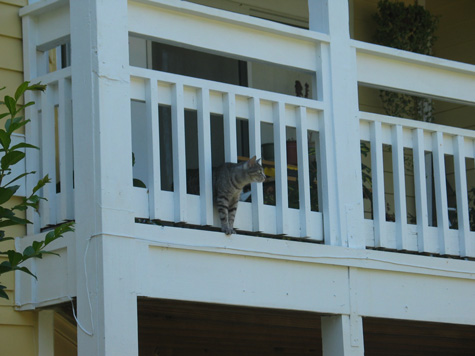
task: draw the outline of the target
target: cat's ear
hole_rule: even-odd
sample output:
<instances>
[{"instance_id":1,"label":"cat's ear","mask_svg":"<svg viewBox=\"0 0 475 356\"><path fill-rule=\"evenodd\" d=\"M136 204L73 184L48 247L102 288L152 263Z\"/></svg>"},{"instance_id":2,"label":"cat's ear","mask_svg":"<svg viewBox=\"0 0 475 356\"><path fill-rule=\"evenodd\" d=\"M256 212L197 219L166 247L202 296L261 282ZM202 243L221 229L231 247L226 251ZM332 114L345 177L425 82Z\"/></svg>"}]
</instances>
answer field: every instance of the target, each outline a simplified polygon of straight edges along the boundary
<instances>
[{"instance_id":1,"label":"cat's ear","mask_svg":"<svg viewBox=\"0 0 475 356\"><path fill-rule=\"evenodd\" d=\"M256 162L256 156L253 156L253 157L249 159L247 163L248 163L249 166L254 166Z\"/></svg>"}]
</instances>

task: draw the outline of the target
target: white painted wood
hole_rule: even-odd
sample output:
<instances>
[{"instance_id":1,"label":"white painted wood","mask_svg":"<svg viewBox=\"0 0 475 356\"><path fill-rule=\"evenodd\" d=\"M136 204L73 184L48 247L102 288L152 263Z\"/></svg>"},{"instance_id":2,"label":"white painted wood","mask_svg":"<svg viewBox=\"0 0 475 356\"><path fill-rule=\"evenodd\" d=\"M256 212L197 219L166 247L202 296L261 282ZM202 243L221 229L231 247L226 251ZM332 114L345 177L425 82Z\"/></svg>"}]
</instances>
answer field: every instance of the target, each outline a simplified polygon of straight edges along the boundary
<instances>
[{"instance_id":1,"label":"white painted wood","mask_svg":"<svg viewBox=\"0 0 475 356\"><path fill-rule=\"evenodd\" d=\"M407 249L407 223L406 200L405 177L404 146L403 148L403 132L401 124L391 127L393 141L392 150L393 175L394 187L395 211L396 223L396 227L397 249L402 250Z\"/></svg>"},{"instance_id":2,"label":"white painted wood","mask_svg":"<svg viewBox=\"0 0 475 356\"><path fill-rule=\"evenodd\" d=\"M454 62L440 60L436 59L431 61L430 57L401 51L384 49L380 46L369 46L353 40L351 44L357 48L357 65L358 81L362 84L379 87L390 88L391 90L422 94L426 96L443 100L471 104L475 101L475 97L472 90L475 79L475 71L472 67Z\"/></svg>"},{"instance_id":3,"label":"white painted wood","mask_svg":"<svg viewBox=\"0 0 475 356\"><path fill-rule=\"evenodd\" d=\"M387 234L385 230L386 215L385 208L384 172L383 157L382 134L381 122L373 122L370 127L371 133L371 168L372 186L373 208L374 233L375 241L375 247L389 247L387 240Z\"/></svg>"},{"instance_id":4,"label":"white painted wood","mask_svg":"<svg viewBox=\"0 0 475 356\"><path fill-rule=\"evenodd\" d=\"M331 123L331 108L330 101L331 81L329 76L330 66L330 53L328 44L321 44L319 47L319 57L317 73L317 90L318 99L322 101L325 96L324 106L324 110L320 115L319 121L320 133L319 139L320 163L320 184L322 188L321 195L321 210L323 213L324 225L324 234L325 244L333 245L337 245L338 232L337 203L337 194L336 185L333 183L336 172L332 143L333 129Z\"/></svg>"},{"instance_id":5,"label":"white painted wood","mask_svg":"<svg viewBox=\"0 0 475 356\"><path fill-rule=\"evenodd\" d=\"M448 210L446 182L445 161L445 154L443 140L443 132L437 132L432 135L433 143L434 178L435 184L435 195L436 199L437 221L438 230L439 252L442 254L447 254L450 249L448 243L447 238L449 231Z\"/></svg>"},{"instance_id":6,"label":"white painted wood","mask_svg":"<svg viewBox=\"0 0 475 356\"><path fill-rule=\"evenodd\" d=\"M41 95L41 147L40 147L42 166L41 173L44 178L47 174L50 179L51 183L45 185L42 189L43 197L47 199L40 202L40 214L43 227L56 224L56 178L55 155L55 110L52 96L53 96L57 89L52 86Z\"/></svg>"},{"instance_id":7,"label":"white painted wood","mask_svg":"<svg viewBox=\"0 0 475 356\"><path fill-rule=\"evenodd\" d=\"M461 257L472 256L469 254L473 253L472 247L473 245L470 236L469 204L468 200L467 181L465 157L466 158L464 136L455 136L453 139L453 143L455 150L454 160L455 176L455 184L457 204L457 212L459 236L459 254Z\"/></svg>"},{"instance_id":8,"label":"white painted wood","mask_svg":"<svg viewBox=\"0 0 475 356\"><path fill-rule=\"evenodd\" d=\"M148 183L147 187L149 191L149 215L151 219L159 219L161 214L162 206L159 202L161 201L161 186L160 163L160 152L159 129L159 117L158 90L157 83L154 79L147 80L146 91L147 98L146 103L146 108L148 135L147 140L149 169L148 172Z\"/></svg>"},{"instance_id":9,"label":"white painted wood","mask_svg":"<svg viewBox=\"0 0 475 356\"><path fill-rule=\"evenodd\" d=\"M54 310L43 310L38 312L38 356L55 356L54 343L54 336L55 332L54 327Z\"/></svg>"},{"instance_id":10,"label":"white painted wood","mask_svg":"<svg viewBox=\"0 0 475 356\"><path fill-rule=\"evenodd\" d=\"M69 79L63 79L58 82L58 97L59 95L58 118L59 148L59 160L60 192L57 206L58 208L58 222L66 220L73 220L74 216L73 165L73 143L72 120L72 108L71 83Z\"/></svg>"},{"instance_id":11,"label":"white painted wood","mask_svg":"<svg viewBox=\"0 0 475 356\"><path fill-rule=\"evenodd\" d=\"M250 156L262 157L261 152L261 127L260 114L261 108L260 103L260 99L255 97L251 97L248 102L249 108L249 142ZM263 191L262 184L253 183L251 184L252 198L252 227L253 231L262 231L264 225L262 208L263 202Z\"/></svg>"},{"instance_id":12,"label":"white painted wood","mask_svg":"<svg viewBox=\"0 0 475 356\"><path fill-rule=\"evenodd\" d=\"M47 11L39 14L37 22L38 23L37 34L37 41L38 49L42 51L53 49L59 45L66 42L70 34L70 28L69 7L64 2L62 6L58 6L55 8L51 8Z\"/></svg>"},{"instance_id":13,"label":"white painted wood","mask_svg":"<svg viewBox=\"0 0 475 356\"><path fill-rule=\"evenodd\" d=\"M113 238L113 236L131 236L135 227L134 214L130 208L133 192L131 154L130 81L128 48L127 5L126 0L70 0L72 63L73 123L75 161L75 201L76 235L75 243L77 308L77 316L86 331L78 328L78 356L86 356L127 354L133 356L138 354L136 318L136 295L125 289L126 285L133 286L135 275L126 254L134 251L125 238Z\"/></svg>"},{"instance_id":14,"label":"white painted wood","mask_svg":"<svg viewBox=\"0 0 475 356\"><path fill-rule=\"evenodd\" d=\"M274 132L275 175L276 201L276 221L277 225L276 228L277 234L288 234L288 228L288 191L287 168L286 134L285 117L285 104L281 102L273 104L275 122L273 126Z\"/></svg>"},{"instance_id":15,"label":"white painted wood","mask_svg":"<svg viewBox=\"0 0 475 356\"><path fill-rule=\"evenodd\" d=\"M309 158L309 148L307 124L307 115L306 108L302 107L295 108L297 117L297 153L299 172L298 170L299 193L300 228L300 237L308 237L311 223L310 219L311 203L310 195Z\"/></svg>"},{"instance_id":16,"label":"white painted wood","mask_svg":"<svg viewBox=\"0 0 475 356\"><path fill-rule=\"evenodd\" d=\"M257 97L262 100L274 102L283 101L289 105L302 106L318 111L323 110L323 104L321 100L309 100L305 98L291 96L257 89L238 86L179 75L171 73L162 72L136 67L129 67L131 78L131 99L145 101L144 80L148 78L157 80L159 82L160 104L168 105L172 105L172 99L170 93L167 94L169 86L173 83L182 83L187 87L208 89L212 92L225 93L231 93L235 94L237 98L242 97L248 98ZM236 113L238 117L247 117L247 115L241 116L242 108L239 104L243 102L237 99ZM224 115L223 104L219 107L213 107L213 113ZM186 101L187 108L196 109L196 102ZM247 108L247 103L243 105Z\"/></svg>"},{"instance_id":17,"label":"white painted wood","mask_svg":"<svg viewBox=\"0 0 475 356\"><path fill-rule=\"evenodd\" d=\"M329 33L329 26L328 7L328 0L308 0L309 20L309 29L312 31L319 32L327 34Z\"/></svg>"},{"instance_id":18,"label":"white painted wood","mask_svg":"<svg viewBox=\"0 0 475 356\"><path fill-rule=\"evenodd\" d=\"M129 11L129 30L135 34L160 39L166 39L182 46L218 52L236 58L243 57L275 63L308 70L314 70L316 61L316 45L319 39L328 39L323 34L311 33L287 26L266 22L259 19L237 14L230 15L223 11L178 1L172 2L158 0L160 1L150 1L132 2ZM227 41L210 41L207 39L215 37L217 32ZM181 24L178 31L176 24ZM158 22L161 26L155 26ZM284 47L287 51L281 51Z\"/></svg>"},{"instance_id":19,"label":"white painted wood","mask_svg":"<svg viewBox=\"0 0 475 356\"><path fill-rule=\"evenodd\" d=\"M427 179L426 177L427 173L425 167L424 132L422 129L413 129L413 136L414 146L413 151L414 173L416 208L416 214L418 234L418 252L425 252L428 244L428 231L429 221L427 199L427 187L426 183Z\"/></svg>"},{"instance_id":20,"label":"white painted wood","mask_svg":"<svg viewBox=\"0 0 475 356\"><path fill-rule=\"evenodd\" d=\"M199 169L200 191L200 199L201 225L213 225L213 192L212 179L211 134L209 95L210 95L209 90L205 89L198 90L198 141Z\"/></svg>"},{"instance_id":21,"label":"white painted wood","mask_svg":"<svg viewBox=\"0 0 475 356\"><path fill-rule=\"evenodd\" d=\"M182 83L178 83L173 86L172 98L173 102L172 111L172 135L173 157L173 171L174 193L175 198L174 201L175 222L181 222L186 221L186 155L184 134L185 130L184 115L184 106L183 102L184 90Z\"/></svg>"},{"instance_id":22,"label":"white painted wood","mask_svg":"<svg viewBox=\"0 0 475 356\"><path fill-rule=\"evenodd\" d=\"M223 117L224 123L224 129L225 161L230 162L237 163L237 151L236 118L236 100L235 95L231 93L226 93L228 94L224 94L224 113Z\"/></svg>"},{"instance_id":23,"label":"white painted wood","mask_svg":"<svg viewBox=\"0 0 475 356\"><path fill-rule=\"evenodd\" d=\"M355 338L352 334L352 332L349 315L338 315L336 316L323 316L321 319L323 356L363 356L364 354L362 317L357 317L358 329L358 342L354 342Z\"/></svg>"},{"instance_id":24,"label":"white painted wood","mask_svg":"<svg viewBox=\"0 0 475 356\"><path fill-rule=\"evenodd\" d=\"M472 138L475 138L475 131L442 125L413 120L394 117L366 112L359 112L360 119L371 122L376 121L387 124L391 126L396 125L401 125L408 129L415 129L419 128L430 133L439 131L449 135L460 135ZM429 138L426 143L426 150L432 150L432 143ZM453 153L450 147L445 147L448 154ZM391 140L383 140L383 143L387 144L391 144Z\"/></svg>"},{"instance_id":25,"label":"white painted wood","mask_svg":"<svg viewBox=\"0 0 475 356\"><path fill-rule=\"evenodd\" d=\"M331 235L325 238L328 243L357 248L365 248L365 238L360 234L363 217L363 200L361 192L361 159L359 150L354 148L359 146L358 98L356 72L350 68L356 68L356 50L350 46L348 7L348 1L339 0L331 2L327 1L325 5L328 9L329 33L332 39L330 46L321 45L319 52L320 57L317 63L317 73L322 72L322 82L316 87L324 92L320 94L316 93L319 99L321 94L328 106L325 107L324 126L325 133L324 142L325 148L324 153L327 157L327 161L334 161L334 169L328 172L328 184L326 188L331 190L329 200L333 201L336 206L330 209L330 214L335 214L337 223L335 231L330 231ZM317 16L315 20L311 19L310 24L327 15L310 13L310 16ZM343 134L349 132L353 134Z\"/></svg>"}]
</instances>

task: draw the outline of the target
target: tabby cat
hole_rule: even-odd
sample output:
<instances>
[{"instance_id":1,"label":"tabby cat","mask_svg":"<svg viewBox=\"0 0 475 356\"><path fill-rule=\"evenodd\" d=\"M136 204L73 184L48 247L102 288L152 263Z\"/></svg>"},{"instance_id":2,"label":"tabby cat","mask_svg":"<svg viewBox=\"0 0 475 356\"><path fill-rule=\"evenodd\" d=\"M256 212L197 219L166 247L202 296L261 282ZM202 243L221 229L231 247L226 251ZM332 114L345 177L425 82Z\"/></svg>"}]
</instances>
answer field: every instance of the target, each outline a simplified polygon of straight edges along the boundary
<instances>
[{"instance_id":1,"label":"tabby cat","mask_svg":"<svg viewBox=\"0 0 475 356\"><path fill-rule=\"evenodd\" d=\"M255 156L245 162L239 163L225 163L213 171L213 184L214 204L218 211L221 224L221 229L227 236L235 233L233 226L239 200L242 191L245 186L253 182L264 182L266 178L263 167L259 163Z\"/></svg>"}]
</instances>

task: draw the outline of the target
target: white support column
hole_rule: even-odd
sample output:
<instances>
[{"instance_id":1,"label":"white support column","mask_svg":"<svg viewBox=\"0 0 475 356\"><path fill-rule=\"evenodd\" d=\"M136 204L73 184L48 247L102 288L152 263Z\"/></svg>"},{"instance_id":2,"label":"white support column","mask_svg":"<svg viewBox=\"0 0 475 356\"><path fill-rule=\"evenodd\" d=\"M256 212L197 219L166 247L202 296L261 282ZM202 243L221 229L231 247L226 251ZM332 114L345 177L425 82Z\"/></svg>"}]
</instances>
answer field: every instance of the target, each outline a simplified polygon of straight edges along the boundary
<instances>
[{"instance_id":1,"label":"white support column","mask_svg":"<svg viewBox=\"0 0 475 356\"><path fill-rule=\"evenodd\" d=\"M338 315L336 316L325 316L321 318L322 336L323 356L364 356L363 334L362 317L351 316L357 319L352 322L357 326L352 328L351 318L347 315ZM352 334L357 333L357 335Z\"/></svg>"},{"instance_id":2,"label":"white support column","mask_svg":"<svg viewBox=\"0 0 475 356\"><path fill-rule=\"evenodd\" d=\"M38 312L38 356L55 356L54 349L54 311L50 310L43 310Z\"/></svg>"},{"instance_id":3,"label":"white support column","mask_svg":"<svg viewBox=\"0 0 475 356\"><path fill-rule=\"evenodd\" d=\"M319 56L317 79L318 98L324 101L323 140L326 166L324 167L327 185L328 196L324 203L331 205L323 209L324 213L336 214L336 221L325 229L325 239L326 243L358 248L365 248L365 239L361 226L363 219L363 205L359 132L356 51L351 45L349 26L349 15L348 0L309 0L310 30L328 33L331 37L330 46L322 45Z\"/></svg>"},{"instance_id":4,"label":"white support column","mask_svg":"<svg viewBox=\"0 0 475 356\"><path fill-rule=\"evenodd\" d=\"M133 283L135 279L134 241L125 237L133 235L134 217L129 207L133 192L132 181L132 160L129 58L128 49L127 0L70 0L70 13L72 57L72 86L73 108L75 203L76 233L76 270L77 316L82 327L78 327L78 356L138 355L136 298Z\"/></svg>"}]
</instances>

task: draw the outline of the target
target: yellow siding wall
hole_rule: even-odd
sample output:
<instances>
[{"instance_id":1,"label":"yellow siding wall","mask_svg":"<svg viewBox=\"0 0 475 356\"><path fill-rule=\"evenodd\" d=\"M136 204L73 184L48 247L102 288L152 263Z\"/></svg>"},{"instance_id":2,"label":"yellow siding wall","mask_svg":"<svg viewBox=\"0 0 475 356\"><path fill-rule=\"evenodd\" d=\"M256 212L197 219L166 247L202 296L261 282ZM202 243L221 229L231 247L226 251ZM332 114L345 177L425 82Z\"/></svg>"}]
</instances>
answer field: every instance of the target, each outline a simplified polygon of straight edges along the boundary
<instances>
[{"instance_id":1,"label":"yellow siding wall","mask_svg":"<svg viewBox=\"0 0 475 356\"><path fill-rule=\"evenodd\" d=\"M10 298L8 301L0 298L0 355L21 355L28 356L37 354L37 343L36 339L37 331L37 318L36 313L30 312L17 312L13 310L14 292L14 278L13 274L2 275L1 283L7 286L7 292ZM22 71L23 65L22 58L21 23L18 13L20 7L26 5L26 0L0 0L0 87L7 87L0 95L12 94L17 86L23 81L23 75ZM24 235L25 231L22 227L10 228L9 235L16 236ZM11 242L1 244L2 250L14 248L14 244Z\"/></svg>"},{"instance_id":2,"label":"yellow siding wall","mask_svg":"<svg viewBox=\"0 0 475 356\"><path fill-rule=\"evenodd\" d=\"M9 300L0 299L0 355L11 356L15 355L28 356L36 356L38 352L38 316L36 312L18 312L13 309L14 297L14 274L6 274L1 277L1 283L7 286L7 292L9 296ZM6 87L6 89L0 92L1 97L7 94L12 95L17 87L23 82L22 35L21 20L18 15L19 9L27 4L27 0L0 0L0 87ZM58 314L55 318L55 330L54 335L55 355L77 355L76 327ZM25 234L25 227L13 227L8 232L9 236L21 236ZM14 249L14 242L6 242L0 246L2 250ZM15 198L16 205L20 198Z\"/></svg>"}]
</instances>

